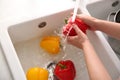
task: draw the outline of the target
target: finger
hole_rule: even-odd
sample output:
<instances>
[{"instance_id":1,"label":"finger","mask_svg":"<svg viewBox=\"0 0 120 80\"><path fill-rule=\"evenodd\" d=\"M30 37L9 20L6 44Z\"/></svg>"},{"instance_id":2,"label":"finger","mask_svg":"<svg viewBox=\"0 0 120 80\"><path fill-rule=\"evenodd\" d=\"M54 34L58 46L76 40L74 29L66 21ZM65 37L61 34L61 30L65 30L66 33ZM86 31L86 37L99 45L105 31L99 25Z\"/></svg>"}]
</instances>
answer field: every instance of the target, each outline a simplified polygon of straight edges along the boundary
<instances>
[{"instance_id":1,"label":"finger","mask_svg":"<svg viewBox=\"0 0 120 80\"><path fill-rule=\"evenodd\" d=\"M77 38L77 36L69 36L68 35L67 40L71 41Z\"/></svg>"}]
</instances>

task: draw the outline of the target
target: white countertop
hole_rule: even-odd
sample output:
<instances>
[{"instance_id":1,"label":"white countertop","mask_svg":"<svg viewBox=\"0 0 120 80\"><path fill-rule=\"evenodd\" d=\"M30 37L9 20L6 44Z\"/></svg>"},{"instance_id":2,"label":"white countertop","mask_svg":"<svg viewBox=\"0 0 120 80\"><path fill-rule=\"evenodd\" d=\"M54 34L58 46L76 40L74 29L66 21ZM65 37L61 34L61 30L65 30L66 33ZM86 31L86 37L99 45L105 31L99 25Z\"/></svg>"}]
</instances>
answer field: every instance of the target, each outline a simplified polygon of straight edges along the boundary
<instances>
[{"instance_id":1,"label":"white countertop","mask_svg":"<svg viewBox=\"0 0 120 80\"><path fill-rule=\"evenodd\" d=\"M12 79L9 68L6 61L5 56L1 53L3 53L1 47L0 48L0 80L12 80Z\"/></svg>"},{"instance_id":2,"label":"white countertop","mask_svg":"<svg viewBox=\"0 0 120 80\"><path fill-rule=\"evenodd\" d=\"M25 18L30 17L34 17L41 16L53 13L54 12L60 11L74 6L74 4L75 0L74 1L72 0L0 0L0 22L3 21L17 18L21 18L23 17ZM86 0L90 3L97 1L99 0Z\"/></svg>"},{"instance_id":3,"label":"white countertop","mask_svg":"<svg viewBox=\"0 0 120 80\"><path fill-rule=\"evenodd\" d=\"M72 7L73 7L73 1L71 0L0 0L0 21L11 20L9 19L24 18L37 17L42 16L53 13L59 11Z\"/></svg>"}]
</instances>

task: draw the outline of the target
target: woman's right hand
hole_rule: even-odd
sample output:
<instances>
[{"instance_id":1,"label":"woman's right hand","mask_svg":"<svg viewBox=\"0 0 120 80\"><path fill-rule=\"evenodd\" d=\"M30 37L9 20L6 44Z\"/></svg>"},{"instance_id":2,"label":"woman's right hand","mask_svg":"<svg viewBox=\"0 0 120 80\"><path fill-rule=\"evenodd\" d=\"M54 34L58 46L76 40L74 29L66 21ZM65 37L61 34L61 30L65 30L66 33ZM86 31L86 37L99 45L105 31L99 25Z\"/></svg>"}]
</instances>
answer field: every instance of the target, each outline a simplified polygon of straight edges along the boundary
<instances>
[{"instance_id":1,"label":"woman's right hand","mask_svg":"<svg viewBox=\"0 0 120 80\"><path fill-rule=\"evenodd\" d=\"M89 41L87 35L80 30L77 25L74 24L70 27L74 27L72 28L76 31L77 35L73 36L68 36L67 38L67 42L73 45L74 46L75 46L82 49L84 45L87 45L83 43L85 43Z\"/></svg>"},{"instance_id":2,"label":"woman's right hand","mask_svg":"<svg viewBox=\"0 0 120 80\"><path fill-rule=\"evenodd\" d=\"M87 28L94 31L97 30L97 26L95 25L95 21L99 20L95 18L84 14L78 14L77 17L81 19L85 24L89 25L89 28Z\"/></svg>"}]
</instances>

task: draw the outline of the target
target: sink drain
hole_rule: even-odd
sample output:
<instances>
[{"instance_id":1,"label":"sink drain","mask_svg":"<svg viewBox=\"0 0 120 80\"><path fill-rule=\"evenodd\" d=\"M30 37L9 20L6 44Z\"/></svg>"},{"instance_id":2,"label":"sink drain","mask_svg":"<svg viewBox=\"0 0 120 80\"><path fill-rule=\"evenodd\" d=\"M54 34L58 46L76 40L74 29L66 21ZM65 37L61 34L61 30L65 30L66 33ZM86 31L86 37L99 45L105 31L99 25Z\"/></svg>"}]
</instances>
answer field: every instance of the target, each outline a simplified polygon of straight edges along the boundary
<instances>
[{"instance_id":1,"label":"sink drain","mask_svg":"<svg viewBox=\"0 0 120 80\"><path fill-rule=\"evenodd\" d=\"M48 24L46 22L42 22L37 26L40 28L42 28L46 26Z\"/></svg>"}]
</instances>

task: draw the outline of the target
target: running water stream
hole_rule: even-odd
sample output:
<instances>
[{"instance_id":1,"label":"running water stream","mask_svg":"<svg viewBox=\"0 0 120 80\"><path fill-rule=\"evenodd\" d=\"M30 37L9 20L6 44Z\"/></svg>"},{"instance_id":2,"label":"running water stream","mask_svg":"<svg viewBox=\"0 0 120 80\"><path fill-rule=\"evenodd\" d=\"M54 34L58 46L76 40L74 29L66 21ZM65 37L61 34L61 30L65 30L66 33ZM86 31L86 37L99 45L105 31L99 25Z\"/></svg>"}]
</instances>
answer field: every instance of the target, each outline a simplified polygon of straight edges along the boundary
<instances>
[{"instance_id":1,"label":"running water stream","mask_svg":"<svg viewBox=\"0 0 120 80\"><path fill-rule=\"evenodd\" d=\"M72 18L72 22L74 22L76 17L79 6L80 0L76 0L76 1L73 14ZM62 44L63 48L63 51L65 51L66 45L66 41L69 34L72 29L72 26L71 26L66 36L65 37L64 39L63 37L63 46Z\"/></svg>"},{"instance_id":2,"label":"running water stream","mask_svg":"<svg viewBox=\"0 0 120 80\"><path fill-rule=\"evenodd\" d=\"M65 52L67 43L67 41L66 41L69 34L72 29L72 26L71 26L67 34L64 38L62 37L61 36L61 33L58 32L60 32L60 28L57 32L55 32L57 35L61 37L61 52L62 55L63 53L62 58L58 59L58 57L56 60L56 58L51 62L49 63L51 64L48 64L47 68L49 71L51 75L49 76L49 80L58 80L54 74L53 75L53 71L57 62L62 59L63 61L66 56ZM72 22L74 22L76 17L79 6L80 0L76 0L73 14L72 18Z\"/></svg>"}]
</instances>

